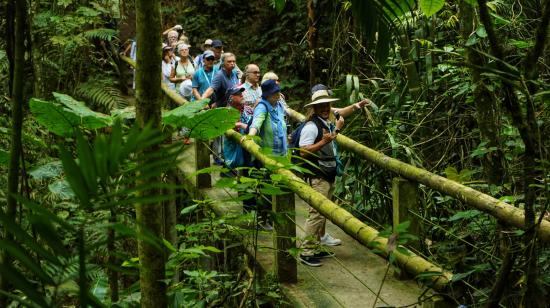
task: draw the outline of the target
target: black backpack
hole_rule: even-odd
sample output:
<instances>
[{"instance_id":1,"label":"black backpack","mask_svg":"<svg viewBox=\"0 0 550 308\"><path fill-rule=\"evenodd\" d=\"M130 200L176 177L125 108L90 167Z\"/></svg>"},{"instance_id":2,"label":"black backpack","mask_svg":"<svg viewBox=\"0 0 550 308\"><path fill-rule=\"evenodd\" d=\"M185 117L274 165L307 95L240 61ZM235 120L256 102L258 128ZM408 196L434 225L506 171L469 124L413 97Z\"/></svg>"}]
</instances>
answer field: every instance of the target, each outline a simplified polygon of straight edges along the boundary
<instances>
[{"instance_id":1,"label":"black backpack","mask_svg":"<svg viewBox=\"0 0 550 308\"><path fill-rule=\"evenodd\" d=\"M316 159L306 159L301 156L299 143L302 130L309 121L303 122L292 132L289 143L289 147L291 150L291 160L292 164L296 165L301 168L305 168L314 174L318 174L323 171L320 169L318 163ZM318 133L314 143L318 143L322 139L323 135L323 130L325 126L318 117L314 116L312 120L317 127ZM309 174L300 174L300 176L305 177L312 176ZM316 154L312 154L313 157Z\"/></svg>"}]
</instances>

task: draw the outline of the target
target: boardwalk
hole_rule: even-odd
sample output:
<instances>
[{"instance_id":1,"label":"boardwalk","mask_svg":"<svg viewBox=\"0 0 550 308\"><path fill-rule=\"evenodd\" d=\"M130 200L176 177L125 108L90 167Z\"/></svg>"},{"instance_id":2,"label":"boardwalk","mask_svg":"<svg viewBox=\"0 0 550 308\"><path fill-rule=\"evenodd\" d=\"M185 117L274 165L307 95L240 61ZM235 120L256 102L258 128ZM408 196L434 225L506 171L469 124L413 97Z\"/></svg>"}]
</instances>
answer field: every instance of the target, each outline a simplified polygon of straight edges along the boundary
<instances>
[{"instance_id":1,"label":"boardwalk","mask_svg":"<svg viewBox=\"0 0 550 308\"><path fill-rule=\"evenodd\" d=\"M338 227L327 221L327 232L343 240L343 245L331 248L336 254L335 258L325 259L322 266L318 268L312 268L299 264L298 269L298 284L283 284L282 289L288 299L292 302L292 306L315 307L372 307L381 283L386 272L387 262L343 232ZM394 277L394 270L391 266L385 280L376 307L407 306L418 302L424 289L412 280L399 280ZM268 272L272 270L274 256L272 246L272 233L261 232L258 240L260 248L257 255L257 259L264 272ZM225 190L213 188L200 190L202 196L207 196L224 209L238 212L242 210L239 204L225 201L232 192ZM195 170L195 146L187 146L182 154L186 158L180 166L180 170L185 174L192 174ZM296 202L296 209L297 233L298 237L303 236L302 227L306 218L308 205L297 197ZM213 174L213 183L218 179L218 174ZM191 186L195 178L189 178Z\"/></svg>"}]
</instances>

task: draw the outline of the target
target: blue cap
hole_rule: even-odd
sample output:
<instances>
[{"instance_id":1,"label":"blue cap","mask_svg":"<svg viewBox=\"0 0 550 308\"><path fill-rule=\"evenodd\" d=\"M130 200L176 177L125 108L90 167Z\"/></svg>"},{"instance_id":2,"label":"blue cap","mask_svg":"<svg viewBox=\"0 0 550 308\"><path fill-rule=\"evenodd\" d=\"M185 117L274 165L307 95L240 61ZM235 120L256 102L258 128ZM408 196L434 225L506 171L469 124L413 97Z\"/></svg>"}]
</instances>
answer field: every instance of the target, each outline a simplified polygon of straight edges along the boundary
<instances>
[{"instance_id":1,"label":"blue cap","mask_svg":"<svg viewBox=\"0 0 550 308\"><path fill-rule=\"evenodd\" d=\"M242 93L244 91L245 91L244 87L242 87L234 85L233 87L227 89L225 94L224 97L224 102L225 100L226 104L230 104L231 96L234 95Z\"/></svg>"},{"instance_id":2,"label":"blue cap","mask_svg":"<svg viewBox=\"0 0 550 308\"><path fill-rule=\"evenodd\" d=\"M212 41L212 45L210 45L214 48L219 48L223 47L223 44L221 40L217 39L216 39Z\"/></svg>"},{"instance_id":3,"label":"blue cap","mask_svg":"<svg viewBox=\"0 0 550 308\"><path fill-rule=\"evenodd\" d=\"M215 56L214 52L210 50L206 50L203 54L203 58L208 58L210 57L215 58Z\"/></svg>"},{"instance_id":4,"label":"blue cap","mask_svg":"<svg viewBox=\"0 0 550 308\"><path fill-rule=\"evenodd\" d=\"M244 92L245 91L244 87L234 85L226 91L226 96L234 95L240 93Z\"/></svg>"},{"instance_id":5,"label":"blue cap","mask_svg":"<svg viewBox=\"0 0 550 308\"><path fill-rule=\"evenodd\" d=\"M262 94L262 98L265 98L274 94L280 92L280 88L278 84L277 84L275 80L270 79L261 84Z\"/></svg>"},{"instance_id":6,"label":"blue cap","mask_svg":"<svg viewBox=\"0 0 550 308\"><path fill-rule=\"evenodd\" d=\"M311 89L311 93L312 95L316 92L320 90L324 90L328 91L329 95L333 95L333 93L331 89L325 85L321 84L315 84Z\"/></svg>"}]
</instances>

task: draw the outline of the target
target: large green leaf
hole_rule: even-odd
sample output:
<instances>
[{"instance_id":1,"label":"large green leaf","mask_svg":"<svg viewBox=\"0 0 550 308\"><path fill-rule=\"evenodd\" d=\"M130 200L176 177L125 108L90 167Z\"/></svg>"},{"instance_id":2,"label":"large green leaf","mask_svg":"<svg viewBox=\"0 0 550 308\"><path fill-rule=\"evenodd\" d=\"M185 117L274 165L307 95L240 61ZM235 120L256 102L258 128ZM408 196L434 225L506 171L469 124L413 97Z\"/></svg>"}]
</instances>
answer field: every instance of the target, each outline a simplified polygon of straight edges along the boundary
<instances>
[{"instance_id":1,"label":"large green leaf","mask_svg":"<svg viewBox=\"0 0 550 308\"><path fill-rule=\"evenodd\" d=\"M419 3L421 9L425 15L429 17L430 16L436 13L443 8L444 4L445 4L445 0L420 0Z\"/></svg>"},{"instance_id":2,"label":"large green leaf","mask_svg":"<svg viewBox=\"0 0 550 308\"><path fill-rule=\"evenodd\" d=\"M81 125L85 128L92 129L96 129L101 128L112 125L112 118L108 115L103 114L92 110L86 106L83 102L76 100L70 96L62 93L53 92L54 97L58 103L62 104L75 114L80 117L80 121Z\"/></svg>"},{"instance_id":3,"label":"large green leaf","mask_svg":"<svg viewBox=\"0 0 550 308\"><path fill-rule=\"evenodd\" d=\"M79 102L64 94L54 93L57 102L44 101L33 97L30 101L30 107L31 111L35 116L38 122L48 128L52 133L65 137L69 137L73 134L75 127L82 127L88 129L97 129L110 126L112 122L112 117L92 111L81 102Z\"/></svg>"},{"instance_id":4,"label":"large green leaf","mask_svg":"<svg viewBox=\"0 0 550 308\"><path fill-rule=\"evenodd\" d=\"M218 108L200 112L191 118L185 120L184 127L186 127L190 130L189 137L206 140L222 135L226 131L234 127L240 116L239 112L233 108Z\"/></svg>"},{"instance_id":5,"label":"large green leaf","mask_svg":"<svg viewBox=\"0 0 550 308\"><path fill-rule=\"evenodd\" d=\"M200 100L187 103L172 110L163 113L162 118L163 124L168 125L175 127L184 127L187 120L193 117L205 107L210 100Z\"/></svg>"},{"instance_id":6,"label":"large green leaf","mask_svg":"<svg viewBox=\"0 0 550 308\"><path fill-rule=\"evenodd\" d=\"M45 164L35 168L30 171L29 174L33 179L39 180L43 180L56 177L61 175L63 172L63 168L62 164L60 160L56 160Z\"/></svg>"},{"instance_id":7,"label":"large green leaf","mask_svg":"<svg viewBox=\"0 0 550 308\"><path fill-rule=\"evenodd\" d=\"M48 185L48 188L50 192L54 194L60 199L64 200L68 200L72 199L76 196L75 195L69 184L66 180L58 180Z\"/></svg>"}]
</instances>

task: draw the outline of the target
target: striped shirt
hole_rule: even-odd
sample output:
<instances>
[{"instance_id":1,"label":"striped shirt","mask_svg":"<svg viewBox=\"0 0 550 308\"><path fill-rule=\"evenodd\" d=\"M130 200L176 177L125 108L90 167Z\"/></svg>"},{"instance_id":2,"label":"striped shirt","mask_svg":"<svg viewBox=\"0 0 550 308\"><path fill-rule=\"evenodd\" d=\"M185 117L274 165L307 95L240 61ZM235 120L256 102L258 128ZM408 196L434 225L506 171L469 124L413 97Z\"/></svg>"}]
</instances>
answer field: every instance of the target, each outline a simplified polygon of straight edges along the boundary
<instances>
[{"instance_id":1,"label":"striped shirt","mask_svg":"<svg viewBox=\"0 0 550 308\"><path fill-rule=\"evenodd\" d=\"M253 87L248 81L244 83L243 88L244 86L243 98L244 104L253 108L254 104L261 99L262 91L260 86L256 86L256 88Z\"/></svg>"},{"instance_id":2,"label":"striped shirt","mask_svg":"<svg viewBox=\"0 0 550 308\"><path fill-rule=\"evenodd\" d=\"M287 142L287 131L285 121L285 109L278 101L274 108L267 100L262 99L260 103L255 107L253 114L253 118L251 128L256 128L261 139L261 146L270 149L272 154L282 156L286 156L288 147Z\"/></svg>"}]
</instances>

